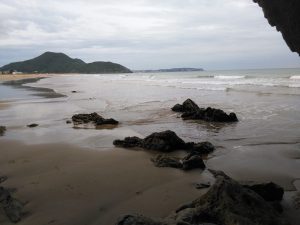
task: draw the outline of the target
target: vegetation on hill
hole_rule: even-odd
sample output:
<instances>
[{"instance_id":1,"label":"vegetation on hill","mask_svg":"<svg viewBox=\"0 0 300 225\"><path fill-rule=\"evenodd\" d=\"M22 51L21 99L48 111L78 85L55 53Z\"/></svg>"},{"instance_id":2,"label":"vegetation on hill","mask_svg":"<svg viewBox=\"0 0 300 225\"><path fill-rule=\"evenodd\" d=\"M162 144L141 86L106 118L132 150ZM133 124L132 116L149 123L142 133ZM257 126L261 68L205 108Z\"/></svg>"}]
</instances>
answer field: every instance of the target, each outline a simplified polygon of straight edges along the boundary
<instances>
[{"instance_id":1,"label":"vegetation on hill","mask_svg":"<svg viewBox=\"0 0 300 225\"><path fill-rule=\"evenodd\" d=\"M86 73L90 74L105 73L131 73L131 70L119 64L114 63L110 62L100 62L86 63L80 59L74 59L62 53L45 52L45 53L35 58L28 60L20 62L11 63L4 66L0 68L0 71L10 71L12 70L25 73Z\"/></svg>"}]
</instances>

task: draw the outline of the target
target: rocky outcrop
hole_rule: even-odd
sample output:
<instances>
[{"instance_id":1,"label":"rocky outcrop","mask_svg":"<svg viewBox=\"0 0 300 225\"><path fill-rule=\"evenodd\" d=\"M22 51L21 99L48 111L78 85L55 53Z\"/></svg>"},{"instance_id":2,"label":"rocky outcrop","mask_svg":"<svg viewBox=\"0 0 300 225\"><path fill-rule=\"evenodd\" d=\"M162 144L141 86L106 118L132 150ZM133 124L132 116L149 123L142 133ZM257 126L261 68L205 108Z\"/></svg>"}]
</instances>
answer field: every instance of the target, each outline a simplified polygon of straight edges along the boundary
<instances>
[{"instance_id":1,"label":"rocky outcrop","mask_svg":"<svg viewBox=\"0 0 300 225\"><path fill-rule=\"evenodd\" d=\"M215 224L222 225L271 225L288 225L288 222L274 209L272 205L255 192L248 188L243 187L243 186L223 173L212 171L216 179L214 185L210 187L207 193L192 202L181 207L165 219L151 219L138 215L127 215L123 217L118 221L117 225L172 225L177 224L184 225Z\"/></svg>"},{"instance_id":2,"label":"rocky outcrop","mask_svg":"<svg viewBox=\"0 0 300 225\"><path fill-rule=\"evenodd\" d=\"M262 8L265 16L269 22L271 26L275 26L277 30L281 32L284 39L291 50L291 51L296 52L300 55L300 1L298 0L253 0L255 2L259 4Z\"/></svg>"},{"instance_id":3,"label":"rocky outcrop","mask_svg":"<svg viewBox=\"0 0 300 225\"><path fill-rule=\"evenodd\" d=\"M119 122L114 119L110 118L111 119L106 119L101 116L95 112L94 113L88 114L76 114L72 116L72 120L74 124L78 125L79 124L83 124L92 123L96 126L105 125L117 125Z\"/></svg>"},{"instance_id":4,"label":"rocky outcrop","mask_svg":"<svg viewBox=\"0 0 300 225\"><path fill-rule=\"evenodd\" d=\"M132 148L136 147L145 149L150 150L154 150L162 152L171 152L177 150L186 150L192 152L198 152L198 154L205 154L214 150L214 146L208 142L204 142L198 143L190 142L186 143L180 138L179 138L175 132L168 130L161 132L155 132L143 139L136 137L127 137L123 140L116 140L112 143L116 146L126 148Z\"/></svg>"},{"instance_id":5,"label":"rocky outcrop","mask_svg":"<svg viewBox=\"0 0 300 225\"><path fill-rule=\"evenodd\" d=\"M2 187L0 187L0 213L2 212L6 213L5 214L11 222L16 223L20 221L22 217L23 213L23 204L12 196L10 192L6 189Z\"/></svg>"},{"instance_id":6,"label":"rocky outcrop","mask_svg":"<svg viewBox=\"0 0 300 225\"><path fill-rule=\"evenodd\" d=\"M237 117L235 113L226 114L223 110L209 107L205 109L206 108L201 108L195 103L190 99L185 100L181 106L181 104L177 104L173 107L172 108L173 111L183 113L181 117L186 120L201 120L215 122L236 122L238 121Z\"/></svg>"},{"instance_id":7,"label":"rocky outcrop","mask_svg":"<svg viewBox=\"0 0 300 225\"><path fill-rule=\"evenodd\" d=\"M4 126L0 126L0 136L3 136L6 130L6 127Z\"/></svg>"}]
</instances>

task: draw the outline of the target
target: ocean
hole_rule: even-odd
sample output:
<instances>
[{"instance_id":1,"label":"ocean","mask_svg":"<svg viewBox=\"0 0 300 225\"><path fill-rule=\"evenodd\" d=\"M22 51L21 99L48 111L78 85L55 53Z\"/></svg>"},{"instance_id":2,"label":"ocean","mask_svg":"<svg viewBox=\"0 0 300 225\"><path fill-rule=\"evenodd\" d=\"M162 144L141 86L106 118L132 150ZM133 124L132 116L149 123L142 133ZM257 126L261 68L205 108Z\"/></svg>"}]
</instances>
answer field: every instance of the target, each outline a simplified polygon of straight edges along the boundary
<instances>
[{"instance_id":1,"label":"ocean","mask_svg":"<svg viewBox=\"0 0 300 225\"><path fill-rule=\"evenodd\" d=\"M13 87L0 86L1 100L10 100L11 106L0 110L0 119L2 124L9 126L5 138L23 141L32 144L64 142L99 150L105 150L113 148L112 140L132 136L144 137L154 132L166 130L173 130L186 141L210 141L218 148L207 161L207 165L212 168L226 171L230 175L242 177L246 174L255 180L271 178L290 190L296 189L293 183L299 178L300 164L300 69L274 69L270 70L214 71L174 73L144 73L93 75L58 75L25 85L52 89L66 96L52 99L28 95L24 99L20 99L19 93L14 100L11 94ZM181 103L189 97L201 107L213 107L222 109L226 112L235 112L240 122L227 124L198 121L183 121L178 114L171 111L171 107L177 103ZM121 123L116 129L73 129L72 124L66 124L66 120L70 119L75 113L91 113L96 112L107 118L114 118ZM30 123L37 123L41 125L35 129L28 129L25 125ZM3 93L9 93L9 98L5 99Z\"/></svg>"}]
</instances>

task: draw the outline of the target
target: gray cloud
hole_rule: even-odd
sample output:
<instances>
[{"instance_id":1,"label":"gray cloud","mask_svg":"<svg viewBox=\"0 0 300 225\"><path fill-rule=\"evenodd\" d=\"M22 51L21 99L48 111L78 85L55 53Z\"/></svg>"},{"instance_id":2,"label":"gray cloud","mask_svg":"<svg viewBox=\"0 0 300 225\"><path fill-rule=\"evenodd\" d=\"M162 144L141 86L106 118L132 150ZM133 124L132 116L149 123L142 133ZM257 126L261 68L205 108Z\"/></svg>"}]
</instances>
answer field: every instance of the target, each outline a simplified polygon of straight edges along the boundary
<instances>
[{"instance_id":1,"label":"gray cloud","mask_svg":"<svg viewBox=\"0 0 300 225\"><path fill-rule=\"evenodd\" d=\"M260 8L250 0L168 0L162 1L156 0L44 0L0 0L1 11L0 18L0 65L13 61L22 60L36 56L46 51L64 52L73 57L81 58L88 62L97 60L114 61L135 69L160 68L184 66L201 67L208 69L270 67L300 67L298 56L290 51L277 31L268 25Z\"/></svg>"}]
</instances>

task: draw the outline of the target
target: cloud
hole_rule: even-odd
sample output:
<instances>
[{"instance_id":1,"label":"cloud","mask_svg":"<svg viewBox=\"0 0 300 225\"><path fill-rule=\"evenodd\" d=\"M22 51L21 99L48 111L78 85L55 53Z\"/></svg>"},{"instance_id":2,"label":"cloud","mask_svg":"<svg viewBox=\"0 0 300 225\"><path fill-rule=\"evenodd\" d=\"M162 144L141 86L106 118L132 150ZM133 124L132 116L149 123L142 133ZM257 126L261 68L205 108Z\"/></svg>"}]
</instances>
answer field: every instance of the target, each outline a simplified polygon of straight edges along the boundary
<instances>
[{"instance_id":1,"label":"cloud","mask_svg":"<svg viewBox=\"0 0 300 225\"><path fill-rule=\"evenodd\" d=\"M198 67L204 67L210 69L252 67L272 67L299 66L299 57L295 54L291 53L282 39L281 35L268 25L260 8L250 0L167 0L163 1L155 0L46 0L1 0L0 5L1 10L0 19L0 65L13 61L27 59L38 55L45 51L53 51L64 52L73 57L81 58L87 61L101 60L118 62L134 69L187 66ZM266 56L274 60L265 61ZM278 61L279 56L282 60Z\"/></svg>"}]
</instances>

